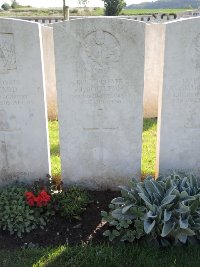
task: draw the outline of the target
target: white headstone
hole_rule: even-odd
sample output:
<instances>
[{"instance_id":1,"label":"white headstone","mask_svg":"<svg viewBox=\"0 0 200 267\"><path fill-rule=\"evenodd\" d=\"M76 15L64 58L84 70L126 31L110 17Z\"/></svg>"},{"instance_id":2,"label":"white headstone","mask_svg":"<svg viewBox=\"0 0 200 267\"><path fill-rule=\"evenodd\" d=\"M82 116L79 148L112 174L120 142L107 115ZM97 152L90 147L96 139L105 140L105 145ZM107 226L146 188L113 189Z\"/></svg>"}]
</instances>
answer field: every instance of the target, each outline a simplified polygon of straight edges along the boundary
<instances>
[{"instance_id":1,"label":"white headstone","mask_svg":"<svg viewBox=\"0 0 200 267\"><path fill-rule=\"evenodd\" d=\"M11 19L0 19L0 184L9 183L16 179L29 181L35 179L45 177L47 173L50 173L49 158L49 152L47 132L47 116L43 74L43 66L41 50L41 25L34 23Z\"/></svg>"},{"instance_id":2,"label":"white headstone","mask_svg":"<svg viewBox=\"0 0 200 267\"><path fill-rule=\"evenodd\" d=\"M158 96L159 92L162 87L162 79L163 75L162 71L163 67L164 45L165 35L162 24L147 24L146 27L145 51L145 64L144 87L144 118L153 118L158 116Z\"/></svg>"},{"instance_id":3,"label":"white headstone","mask_svg":"<svg viewBox=\"0 0 200 267\"><path fill-rule=\"evenodd\" d=\"M159 111L157 161L157 174L166 175L171 173L172 171L198 175L200 174L200 18L194 18L190 19L184 19L174 22L168 23L162 27L166 27L165 44L165 50L163 78L163 88L160 96Z\"/></svg>"},{"instance_id":4,"label":"white headstone","mask_svg":"<svg viewBox=\"0 0 200 267\"><path fill-rule=\"evenodd\" d=\"M88 188L104 189L108 188L115 189L118 185L125 184L132 177L140 178L141 152L142 118L143 84L144 76L144 57L145 23L123 19L111 18L91 18L89 19L81 19L58 23L54 25L55 56L57 80L59 119L60 129L62 177L66 183L83 185Z\"/></svg>"}]
</instances>

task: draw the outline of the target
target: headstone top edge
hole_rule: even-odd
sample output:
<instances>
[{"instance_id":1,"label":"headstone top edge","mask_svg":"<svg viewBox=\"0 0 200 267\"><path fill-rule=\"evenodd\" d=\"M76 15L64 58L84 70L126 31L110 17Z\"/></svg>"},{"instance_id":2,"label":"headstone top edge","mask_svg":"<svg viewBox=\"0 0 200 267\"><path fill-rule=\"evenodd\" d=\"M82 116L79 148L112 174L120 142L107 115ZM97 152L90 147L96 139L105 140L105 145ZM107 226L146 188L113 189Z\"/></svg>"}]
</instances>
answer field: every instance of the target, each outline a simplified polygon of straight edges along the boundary
<instances>
[{"instance_id":1,"label":"headstone top edge","mask_svg":"<svg viewBox=\"0 0 200 267\"><path fill-rule=\"evenodd\" d=\"M194 17L186 18L182 18L175 20L163 23L163 25L178 24L179 23L191 21L200 20L200 16L198 17Z\"/></svg>"},{"instance_id":2,"label":"headstone top edge","mask_svg":"<svg viewBox=\"0 0 200 267\"><path fill-rule=\"evenodd\" d=\"M24 20L12 18L0 18L0 22L7 22L11 24L11 23L20 24L33 25L39 27L41 26L41 24L37 22Z\"/></svg>"},{"instance_id":3,"label":"headstone top edge","mask_svg":"<svg viewBox=\"0 0 200 267\"><path fill-rule=\"evenodd\" d=\"M134 23L134 24L143 25L145 28L146 23L143 21L138 21L131 19L122 18L114 16L104 17L100 16L96 16L94 17L90 17L80 18L72 19L64 21L56 22L58 23L53 23L53 27L56 28L57 26L70 24L71 23L83 21L89 21L93 20L100 21L112 21L121 22L119 21Z\"/></svg>"}]
</instances>

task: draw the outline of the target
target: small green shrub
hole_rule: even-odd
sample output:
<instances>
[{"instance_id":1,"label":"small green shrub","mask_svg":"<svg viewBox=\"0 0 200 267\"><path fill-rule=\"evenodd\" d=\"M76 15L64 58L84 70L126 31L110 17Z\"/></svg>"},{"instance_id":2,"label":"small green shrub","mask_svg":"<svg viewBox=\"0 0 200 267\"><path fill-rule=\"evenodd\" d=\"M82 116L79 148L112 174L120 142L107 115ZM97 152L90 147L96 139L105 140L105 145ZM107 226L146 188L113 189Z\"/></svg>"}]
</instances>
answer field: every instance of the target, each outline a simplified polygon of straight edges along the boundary
<instances>
[{"instance_id":1,"label":"small green shrub","mask_svg":"<svg viewBox=\"0 0 200 267\"><path fill-rule=\"evenodd\" d=\"M133 179L130 183L130 185L121 187L122 191L121 192L122 196L112 200L109 206L111 212L102 211L103 219L108 222L112 229L105 231L103 236L108 236L111 242L113 239L132 242L136 240L143 240L161 246L175 245L179 243L185 244L187 242L194 243L200 241L200 190L198 180L194 177L182 177L178 175L172 175L168 177L160 177L156 180L150 176L145 179L144 182L139 182Z\"/></svg>"},{"instance_id":2,"label":"small green shrub","mask_svg":"<svg viewBox=\"0 0 200 267\"><path fill-rule=\"evenodd\" d=\"M52 195L52 200L54 208L61 216L65 216L69 218L70 219L74 218L78 218L85 209L85 208L89 202L89 197L87 193L82 189L74 186L74 187L69 188L66 192L64 191L57 193Z\"/></svg>"},{"instance_id":3,"label":"small green shrub","mask_svg":"<svg viewBox=\"0 0 200 267\"><path fill-rule=\"evenodd\" d=\"M49 206L43 207L37 208L39 207L29 207L25 199L25 192L27 191L26 187L21 185L15 184L1 189L0 194L0 229L4 230L8 230L12 234L17 234L20 238L23 233L27 233L39 227L43 229L52 214L51 208Z\"/></svg>"}]
</instances>

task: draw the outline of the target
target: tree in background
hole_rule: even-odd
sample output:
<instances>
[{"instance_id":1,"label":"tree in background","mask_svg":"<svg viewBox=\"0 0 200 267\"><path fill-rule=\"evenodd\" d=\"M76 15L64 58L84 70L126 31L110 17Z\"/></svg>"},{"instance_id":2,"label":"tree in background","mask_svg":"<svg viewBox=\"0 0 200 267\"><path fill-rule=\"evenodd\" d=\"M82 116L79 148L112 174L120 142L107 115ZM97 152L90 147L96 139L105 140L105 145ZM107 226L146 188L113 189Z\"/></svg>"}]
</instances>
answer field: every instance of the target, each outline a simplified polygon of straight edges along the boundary
<instances>
[{"instance_id":1,"label":"tree in background","mask_svg":"<svg viewBox=\"0 0 200 267\"><path fill-rule=\"evenodd\" d=\"M102 0L104 1L105 11L105 15L108 16L118 16L122 10L126 5L127 4L123 1L125 0Z\"/></svg>"},{"instance_id":2,"label":"tree in background","mask_svg":"<svg viewBox=\"0 0 200 267\"><path fill-rule=\"evenodd\" d=\"M5 4L2 4L1 8L6 11L7 11L12 7L7 3L3 3Z\"/></svg>"},{"instance_id":3,"label":"tree in background","mask_svg":"<svg viewBox=\"0 0 200 267\"><path fill-rule=\"evenodd\" d=\"M78 3L79 5L84 7L85 9L87 4L88 4L89 0L78 0Z\"/></svg>"},{"instance_id":4,"label":"tree in background","mask_svg":"<svg viewBox=\"0 0 200 267\"><path fill-rule=\"evenodd\" d=\"M12 0L11 8L14 9L18 8L20 5L19 4L16 0Z\"/></svg>"}]
</instances>

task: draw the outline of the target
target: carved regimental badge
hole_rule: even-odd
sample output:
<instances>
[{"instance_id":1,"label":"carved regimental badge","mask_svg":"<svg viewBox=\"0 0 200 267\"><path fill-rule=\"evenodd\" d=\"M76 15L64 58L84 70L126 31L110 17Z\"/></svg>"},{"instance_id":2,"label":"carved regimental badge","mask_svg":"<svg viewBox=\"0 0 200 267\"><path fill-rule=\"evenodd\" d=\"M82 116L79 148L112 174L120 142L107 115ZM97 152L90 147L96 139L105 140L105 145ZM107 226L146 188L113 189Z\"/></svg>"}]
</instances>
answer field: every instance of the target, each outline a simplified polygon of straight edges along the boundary
<instances>
[{"instance_id":1,"label":"carved regimental badge","mask_svg":"<svg viewBox=\"0 0 200 267\"><path fill-rule=\"evenodd\" d=\"M85 38L82 44L80 53L85 65L86 69L94 71L99 71L104 69L112 68L120 59L120 46L118 41L115 36L114 36L110 33L106 31L101 30L97 30L97 31L90 32Z\"/></svg>"},{"instance_id":2,"label":"carved regimental badge","mask_svg":"<svg viewBox=\"0 0 200 267\"><path fill-rule=\"evenodd\" d=\"M17 68L16 63L15 50L14 45L14 41L13 34L10 34L0 33L0 73L6 73Z\"/></svg>"}]
</instances>

